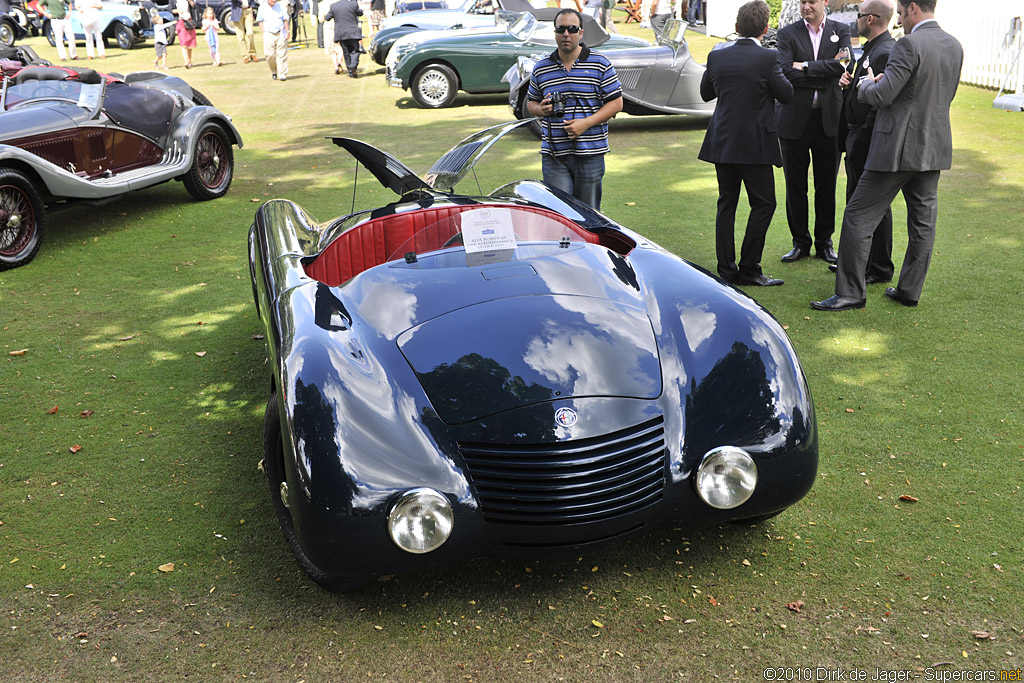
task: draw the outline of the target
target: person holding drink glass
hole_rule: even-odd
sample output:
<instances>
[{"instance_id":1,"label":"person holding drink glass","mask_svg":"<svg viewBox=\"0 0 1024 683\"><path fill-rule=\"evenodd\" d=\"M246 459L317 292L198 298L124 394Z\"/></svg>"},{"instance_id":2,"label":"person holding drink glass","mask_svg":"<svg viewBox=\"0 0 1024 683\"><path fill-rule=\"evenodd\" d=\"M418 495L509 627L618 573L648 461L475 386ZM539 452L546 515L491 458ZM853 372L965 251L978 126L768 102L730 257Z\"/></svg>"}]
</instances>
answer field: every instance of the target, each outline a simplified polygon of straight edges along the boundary
<instances>
[{"instance_id":1,"label":"person holding drink glass","mask_svg":"<svg viewBox=\"0 0 1024 683\"><path fill-rule=\"evenodd\" d=\"M856 21L857 31L862 40L863 53L852 69L847 68L838 82L845 94L840 129L841 151L845 151L845 166L847 178L846 195L847 203L851 199L864 169L868 154L877 111L874 107L858 100L855 85L860 78L884 72L895 41L887 30L894 10L888 0L866 0L860 6ZM894 273L894 265L891 259L892 245L892 208L887 208L873 235L865 276L866 285L891 281ZM829 266L833 272L837 269L834 264Z\"/></svg>"},{"instance_id":2,"label":"person holding drink glass","mask_svg":"<svg viewBox=\"0 0 1024 683\"><path fill-rule=\"evenodd\" d=\"M836 185L839 158L838 135L842 96L838 83L845 70L838 57L845 47L847 60L851 46L849 25L825 18L826 0L800 0L801 21L783 27L777 34L779 56L783 71L794 87L795 93L791 102L776 106L776 123L782 148L783 168L786 186L786 211L793 247L781 260L788 263L810 256L813 243L819 257L833 264L837 259L831 240L835 229ZM808 195L808 169L813 159L814 228L813 241L809 228Z\"/></svg>"}]
</instances>

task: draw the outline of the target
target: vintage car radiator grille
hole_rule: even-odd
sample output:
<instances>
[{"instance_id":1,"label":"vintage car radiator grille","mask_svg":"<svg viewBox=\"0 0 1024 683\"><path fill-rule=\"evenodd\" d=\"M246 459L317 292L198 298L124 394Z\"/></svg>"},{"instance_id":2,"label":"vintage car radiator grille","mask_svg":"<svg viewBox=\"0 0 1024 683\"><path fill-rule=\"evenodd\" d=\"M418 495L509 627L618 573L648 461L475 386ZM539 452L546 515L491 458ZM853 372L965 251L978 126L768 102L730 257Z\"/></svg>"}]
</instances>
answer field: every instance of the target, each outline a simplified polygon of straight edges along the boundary
<instances>
[{"instance_id":1,"label":"vintage car radiator grille","mask_svg":"<svg viewBox=\"0 0 1024 683\"><path fill-rule=\"evenodd\" d=\"M496 523L548 525L600 521L634 512L660 501L665 484L666 465L663 420L659 417L631 428L594 438L555 443L521 444L460 443L460 450L466 462L470 480L476 488L485 520Z\"/></svg>"},{"instance_id":2,"label":"vintage car radiator grille","mask_svg":"<svg viewBox=\"0 0 1024 683\"><path fill-rule=\"evenodd\" d=\"M624 90L632 90L636 88L639 82L643 67L626 67L620 70L616 68L616 74L618 75L621 85Z\"/></svg>"}]
</instances>

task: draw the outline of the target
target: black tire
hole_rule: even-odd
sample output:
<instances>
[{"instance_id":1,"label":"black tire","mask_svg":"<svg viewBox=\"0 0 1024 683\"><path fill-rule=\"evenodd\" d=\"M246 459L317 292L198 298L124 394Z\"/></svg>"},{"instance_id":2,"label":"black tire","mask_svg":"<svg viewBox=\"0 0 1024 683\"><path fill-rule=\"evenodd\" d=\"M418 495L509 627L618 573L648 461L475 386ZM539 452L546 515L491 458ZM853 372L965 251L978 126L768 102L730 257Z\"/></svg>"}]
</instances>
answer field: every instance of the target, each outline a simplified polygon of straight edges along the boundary
<instances>
[{"instance_id":1,"label":"black tire","mask_svg":"<svg viewBox=\"0 0 1024 683\"><path fill-rule=\"evenodd\" d=\"M454 70L446 65L438 63L432 63L420 68L413 77L411 85L412 96L420 107L431 109L450 107L454 102L458 92L458 77Z\"/></svg>"},{"instance_id":2,"label":"black tire","mask_svg":"<svg viewBox=\"0 0 1024 683\"><path fill-rule=\"evenodd\" d=\"M113 23L113 35L117 43L118 47L124 50L131 50L135 44L135 38L132 30L120 22Z\"/></svg>"},{"instance_id":3,"label":"black tire","mask_svg":"<svg viewBox=\"0 0 1024 683\"><path fill-rule=\"evenodd\" d=\"M527 96L528 87L523 87L519 96L516 112L516 119L521 120L532 117L526 108ZM525 126L532 135L539 139L542 137L542 120L539 118L533 118L535 119Z\"/></svg>"},{"instance_id":4,"label":"black tire","mask_svg":"<svg viewBox=\"0 0 1024 683\"><path fill-rule=\"evenodd\" d=\"M0 270L5 270L21 266L31 261L40 248L44 227L44 206L39 192L28 178L22 172L12 169L0 169Z\"/></svg>"},{"instance_id":5,"label":"black tire","mask_svg":"<svg viewBox=\"0 0 1024 683\"><path fill-rule=\"evenodd\" d=\"M52 26L49 20L47 20L44 25L43 31L45 36L51 47L56 47L56 42L53 31Z\"/></svg>"},{"instance_id":6,"label":"black tire","mask_svg":"<svg viewBox=\"0 0 1024 683\"><path fill-rule=\"evenodd\" d=\"M232 35L236 35L236 30L234 24L231 20L231 9L229 5L221 11L219 18L219 22L225 33Z\"/></svg>"},{"instance_id":7,"label":"black tire","mask_svg":"<svg viewBox=\"0 0 1024 683\"><path fill-rule=\"evenodd\" d=\"M0 21L0 46L5 47L9 47L13 45L15 41L14 29L7 21Z\"/></svg>"},{"instance_id":8,"label":"black tire","mask_svg":"<svg viewBox=\"0 0 1024 683\"><path fill-rule=\"evenodd\" d=\"M211 101L204 95L195 88L191 87L193 95L192 100L196 105L207 106L213 106Z\"/></svg>"},{"instance_id":9,"label":"black tire","mask_svg":"<svg viewBox=\"0 0 1024 683\"><path fill-rule=\"evenodd\" d=\"M342 592L361 587L373 577L341 578L330 574L314 564L299 543L289 507L284 500L285 495L289 497L291 488L286 485L286 473L277 395L275 391L270 395L265 412L264 427L264 470L267 477L269 489L276 515L286 540L300 566L318 585L332 592Z\"/></svg>"},{"instance_id":10,"label":"black tire","mask_svg":"<svg viewBox=\"0 0 1024 683\"><path fill-rule=\"evenodd\" d=\"M196 138L193 150L193 163L183 179L186 189L196 200L203 201L219 198L228 192L233 176L233 154L231 142L223 128L214 122L208 122L202 128Z\"/></svg>"}]
</instances>

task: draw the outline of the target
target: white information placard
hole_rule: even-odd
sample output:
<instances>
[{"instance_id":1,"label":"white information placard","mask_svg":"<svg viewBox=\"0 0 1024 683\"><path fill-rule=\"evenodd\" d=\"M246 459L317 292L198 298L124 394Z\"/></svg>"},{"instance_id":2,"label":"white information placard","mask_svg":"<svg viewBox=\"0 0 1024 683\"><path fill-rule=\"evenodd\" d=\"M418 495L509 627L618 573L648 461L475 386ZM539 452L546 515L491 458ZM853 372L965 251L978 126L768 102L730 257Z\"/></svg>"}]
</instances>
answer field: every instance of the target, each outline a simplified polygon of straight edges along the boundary
<instances>
[{"instance_id":1,"label":"white information placard","mask_svg":"<svg viewBox=\"0 0 1024 683\"><path fill-rule=\"evenodd\" d=\"M512 222L510 209L489 207L465 211L460 214L462 230L463 242L467 253L512 249L516 248L516 242Z\"/></svg>"},{"instance_id":2,"label":"white information placard","mask_svg":"<svg viewBox=\"0 0 1024 683\"><path fill-rule=\"evenodd\" d=\"M103 91L103 84L82 84L77 105L91 112L98 104Z\"/></svg>"}]
</instances>

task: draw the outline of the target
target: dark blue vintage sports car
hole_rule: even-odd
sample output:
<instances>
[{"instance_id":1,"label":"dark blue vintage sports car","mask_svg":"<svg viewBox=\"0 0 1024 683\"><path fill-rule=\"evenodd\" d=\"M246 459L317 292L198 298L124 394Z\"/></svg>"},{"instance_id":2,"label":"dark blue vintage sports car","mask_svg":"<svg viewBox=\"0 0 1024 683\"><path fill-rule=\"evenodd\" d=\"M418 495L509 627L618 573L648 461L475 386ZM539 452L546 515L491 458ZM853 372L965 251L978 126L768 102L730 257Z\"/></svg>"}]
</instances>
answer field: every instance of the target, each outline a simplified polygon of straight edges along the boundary
<instances>
[{"instance_id":1,"label":"dark blue vintage sports car","mask_svg":"<svg viewBox=\"0 0 1024 683\"><path fill-rule=\"evenodd\" d=\"M419 570L477 557L579 555L669 521L691 525L770 517L801 499L811 487L817 470L817 432L813 403L795 351L778 322L752 298L540 181L518 180L481 197L455 194L452 188L499 137L524 122L513 122L476 133L445 154L422 179L392 156L356 139L333 139L400 198L392 204L320 223L293 202L273 199L258 210L248 240L254 296L266 335L272 378L264 425L264 469L283 533L302 567L316 582L332 590L351 589L379 575Z\"/></svg>"}]
</instances>

